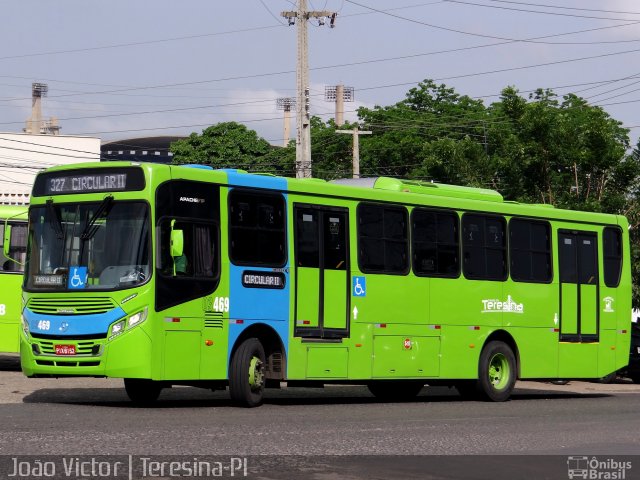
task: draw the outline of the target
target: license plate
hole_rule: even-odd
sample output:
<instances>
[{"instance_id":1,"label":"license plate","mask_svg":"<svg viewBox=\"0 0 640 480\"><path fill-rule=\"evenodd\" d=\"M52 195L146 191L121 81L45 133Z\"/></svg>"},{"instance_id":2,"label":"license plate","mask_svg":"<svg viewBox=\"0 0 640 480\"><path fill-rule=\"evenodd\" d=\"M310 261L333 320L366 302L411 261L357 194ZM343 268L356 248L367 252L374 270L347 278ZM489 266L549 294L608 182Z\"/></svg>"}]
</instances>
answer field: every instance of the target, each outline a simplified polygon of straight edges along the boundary
<instances>
[{"instance_id":1,"label":"license plate","mask_svg":"<svg viewBox=\"0 0 640 480\"><path fill-rule=\"evenodd\" d=\"M75 355L76 353L76 349L75 345L55 345L55 354L58 355Z\"/></svg>"}]
</instances>

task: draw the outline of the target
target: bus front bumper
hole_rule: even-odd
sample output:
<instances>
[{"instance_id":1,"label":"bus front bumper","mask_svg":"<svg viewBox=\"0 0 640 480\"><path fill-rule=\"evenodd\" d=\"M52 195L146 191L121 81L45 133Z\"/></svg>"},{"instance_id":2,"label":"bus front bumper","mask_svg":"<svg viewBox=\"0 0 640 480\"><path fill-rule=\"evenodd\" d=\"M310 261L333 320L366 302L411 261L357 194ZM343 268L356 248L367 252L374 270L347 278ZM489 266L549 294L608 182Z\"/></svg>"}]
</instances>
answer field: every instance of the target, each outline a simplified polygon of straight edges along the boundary
<instances>
[{"instance_id":1,"label":"bus front bumper","mask_svg":"<svg viewBox=\"0 0 640 480\"><path fill-rule=\"evenodd\" d=\"M54 377L71 376L133 378L151 378L152 342L142 326L133 329L111 340L105 338L93 340L67 338L42 339L31 337L27 338L23 331L21 335L20 348L21 368L26 377ZM65 352L65 354L56 354L56 350ZM69 350L76 353L68 354Z\"/></svg>"}]
</instances>

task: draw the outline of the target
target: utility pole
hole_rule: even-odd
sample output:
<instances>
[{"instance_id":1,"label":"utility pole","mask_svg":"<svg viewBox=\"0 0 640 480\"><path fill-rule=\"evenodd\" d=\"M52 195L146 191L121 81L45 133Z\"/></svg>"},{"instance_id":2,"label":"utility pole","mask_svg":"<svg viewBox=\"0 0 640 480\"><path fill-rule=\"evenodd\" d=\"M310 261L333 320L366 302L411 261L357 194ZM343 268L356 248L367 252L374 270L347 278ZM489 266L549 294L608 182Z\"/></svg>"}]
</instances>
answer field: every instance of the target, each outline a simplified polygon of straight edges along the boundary
<instances>
[{"instance_id":1,"label":"utility pole","mask_svg":"<svg viewBox=\"0 0 640 480\"><path fill-rule=\"evenodd\" d=\"M311 178L311 156L309 86L308 59L308 45L307 22L310 18L319 19L319 23L323 26L325 17L329 19L329 24L332 29L335 25L337 13L328 11L307 11L307 0L298 0L297 10L281 12L281 16L287 18L290 26L297 23L297 98L296 106L297 122L296 157L296 178Z\"/></svg>"},{"instance_id":2,"label":"utility pole","mask_svg":"<svg viewBox=\"0 0 640 480\"><path fill-rule=\"evenodd\" d=\"M344 102L354 102L354 87L346 87L342 84L334 86L325 86L325 101L335 102L335 124L339 127L344 124Z\"/></svg>"},{"instance_id":3,"label":"utility pole","mask_svg":"<svg viewBox=\"0 0 640 480\"><path fill-rule=\"evenodd\" d=\"M278 98L276 101L276 105L279 110L283 110L284 114L283 137L283 147L287 147L289 142L290 136L290 130L291 108L296 105L296 99L291 97L286 97L284 98Z\"/></svg>"},{"instance_id":4,"label":"utility pole","mask_svg":"<svg viewBox=\"0 0 640 480\"><path fill-rule=\"evenodd\" d=\"M359 159L359 136L373 133L370 131L359 131L357 127L356 127L351 130L336 130L336 133L341 134L350 134L353 136L352 153L352 158L353 178L360 178Z\"/></svg>"}]
</instances>

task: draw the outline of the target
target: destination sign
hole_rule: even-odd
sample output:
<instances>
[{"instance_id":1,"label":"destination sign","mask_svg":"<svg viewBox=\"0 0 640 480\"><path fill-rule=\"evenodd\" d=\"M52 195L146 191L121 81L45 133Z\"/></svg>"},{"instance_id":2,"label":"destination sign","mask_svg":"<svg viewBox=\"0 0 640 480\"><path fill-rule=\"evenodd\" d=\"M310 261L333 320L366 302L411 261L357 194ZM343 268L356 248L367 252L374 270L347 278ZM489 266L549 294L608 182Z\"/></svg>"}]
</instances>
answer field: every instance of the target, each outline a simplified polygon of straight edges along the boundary
<instances>
[{"instance_id":1,"label":"destination sign","mask_svg":"<svg viewBox=\"0 0 640 480\"><path fill-rule=\"evenodd\" d=\"M75 171L48 172L38 175L34 185L33 196L39 196L66 194L142 190L145 185L144 174L140 168L124 168L112 169L83 169Z\"/></svg>"},{"instance_id":2,"label":"destination sign","mask_svg":"<svg viewBox=\"0 0 640 480\"><path fill-rule=\"evenodd\" d=\"M64 277L61 275L34 275L33 280L34 285L39 286L62 286L64 283Z\"/></svg>"},{"instance_id":3,"label":"destination sign","mask_svg":"<svg viewBox=\"0 0 640 480\"><path fill-rule=\"evenodd\" d=\"M251 288L283 289L285 288L285 274L278 272L250 271L244 271L242 275L242 283L244 287Z\"/></svg>"}]
</instances>

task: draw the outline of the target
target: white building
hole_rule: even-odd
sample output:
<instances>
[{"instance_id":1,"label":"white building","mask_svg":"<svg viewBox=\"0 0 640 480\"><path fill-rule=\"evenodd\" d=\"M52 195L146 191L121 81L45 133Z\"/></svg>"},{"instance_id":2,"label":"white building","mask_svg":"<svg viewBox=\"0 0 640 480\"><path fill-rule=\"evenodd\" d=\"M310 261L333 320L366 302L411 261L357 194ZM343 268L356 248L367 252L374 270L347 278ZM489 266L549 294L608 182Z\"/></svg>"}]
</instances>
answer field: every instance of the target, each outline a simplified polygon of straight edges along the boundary
<instances>
[{"instance_id":1,"label":"white building","mask_svg":"<svg viewBox=\"0 0 640 480\"><path fill-rule=\"evenodd\" d=\"M0 133L0 204L11 204L15 205L28 204L35 175L40 171L51 166L94 161L100 161L100 138L63 135L35 135L20 133Z\"/></svg>"}]
</instances>

